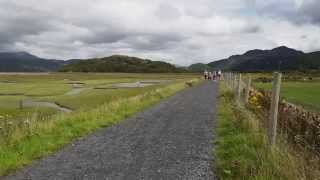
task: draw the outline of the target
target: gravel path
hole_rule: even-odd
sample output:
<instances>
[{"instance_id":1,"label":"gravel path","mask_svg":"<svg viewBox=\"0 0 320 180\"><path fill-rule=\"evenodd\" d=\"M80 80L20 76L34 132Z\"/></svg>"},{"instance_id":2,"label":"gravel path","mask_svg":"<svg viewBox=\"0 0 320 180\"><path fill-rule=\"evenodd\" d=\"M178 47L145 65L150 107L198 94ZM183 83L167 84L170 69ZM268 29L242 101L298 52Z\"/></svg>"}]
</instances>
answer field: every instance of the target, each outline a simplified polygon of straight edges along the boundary
<instances>
[{"instance_id":1,"label":"gravel path","mask_svg":"<svg viewBox=\"0 0 320 180\"><path fill-rule=\"evenodd\" d=\"M198 86L184 90L175 95L148 109L111 127L102 129L86 137L79 139L55 154L34 162L33 164L3 179L33 179L37 180L60 179L72 180L81 179L100 180L104 179L111 180L123 179L125 180L144 179L148 180L153 179L171 179L175 180L182 179L214 179L210 166L211 156L211 140L213 139L212 130L214 124L216 99L217 91L216 83L212 82L205 82Z\"/></svg>"}]
</instances>

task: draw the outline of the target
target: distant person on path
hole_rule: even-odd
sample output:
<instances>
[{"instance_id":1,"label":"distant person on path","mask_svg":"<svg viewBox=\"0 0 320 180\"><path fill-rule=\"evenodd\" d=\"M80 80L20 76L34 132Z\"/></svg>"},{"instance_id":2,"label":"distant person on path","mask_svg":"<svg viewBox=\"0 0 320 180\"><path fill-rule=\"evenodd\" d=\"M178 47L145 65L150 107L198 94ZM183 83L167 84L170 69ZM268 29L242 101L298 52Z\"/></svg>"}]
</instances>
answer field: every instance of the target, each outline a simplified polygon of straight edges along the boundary
<instances>
[{"instance_id":1,"label":"distant person on path","mask_svg":"<svg viewBox=\"0 0 320 180\"><path fill-rule=\"evenodd\" d=\"M222 74L221 70L218 70L217 76L218 74L218 79L221 80L221 76Z\"/></svg>"},{"instance_id":2,"label":"distant person on path","mask_svg":"<svg viewBox=\"0 0 320 180\"><path fill-rule=\"evenodd\" d=\"M208 71L206 69L204 72L204 79L207 80L208 78Z\"/></svg>"},{"instance_id":3,"label":"distant person on path","mask_svg":"<svg viewBox=\"0 0 320 180\"><path fill-rule=\"evenodd\" d=\"M211 80L212 78L212 72L210 71L208 76L208 80Z\"/></svg>"},{"instance_id":4,"label":"distant person on path","mask_svg":"<svg viewBox=\"0 0 320 180\"><path fill-rule=\"evenodd\" d=\"M216 71L213 71L212 74L213 77L212 80L216 80Z\"/></svg>"}]
</instances>

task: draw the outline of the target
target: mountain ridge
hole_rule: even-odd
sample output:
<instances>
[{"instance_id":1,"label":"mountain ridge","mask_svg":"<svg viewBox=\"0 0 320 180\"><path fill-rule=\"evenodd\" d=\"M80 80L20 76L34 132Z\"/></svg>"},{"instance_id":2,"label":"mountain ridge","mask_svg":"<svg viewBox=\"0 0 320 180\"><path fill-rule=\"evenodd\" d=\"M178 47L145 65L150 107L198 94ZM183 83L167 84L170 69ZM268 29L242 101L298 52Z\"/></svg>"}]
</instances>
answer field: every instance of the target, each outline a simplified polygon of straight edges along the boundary
<instances>
[{"instance_id":1,"label":"mountain ridge","mask_svg":"<svg viewBox=\"0 0 320 180\"><path fill-rule=\"evenodd\" d=\"M58 70L60 66L67 62L65 61L57 60L40 58L27 52L23 51L18 51L16 52L0 52L0 72L41 72L54 71Z\"/></svg>"},{"instance_id":2,"label":"mountain ridge","mask_svg":"<svg viewBox=\"0 0 320 180\"><path fill-rule=\"evenodd\" d=\"M185 68L176 66L166 62L160 61L156 61L123 55L115 55L99 58L62 60L48 59L44 59L24 51L12 52L0 52L0 72L46 72L59 71L94 72L201 72L205 70L217 70L249 72L269 72L277 70L280 71L320 71L320 51L311 52L307 53L284 46L280 46L275 48L267 50L255 49L244 52L246 53L233 55L227 58L211 62L207 64L203 63L196 63ZM85 68L86 65L90 66L92 68ZM108 63L104 61L109 60Z\"/></svg>"},{"instance_id":3,"label":"mountain ridge","mask_svg":"<svg viewBox=\"0 0 320 180\"><path fill-rule=\"evenodd\" d=\"M283 46L279 46L270 50L264 50L256 49L247 51L243 54L237 55L233 55L228 58L214 61L207 64L214 69L248 72L268 72L277 70L282 71L308 71L313 70L317 71L320 70L320 51L308 53Z\"/></svg>"}]
</instances>

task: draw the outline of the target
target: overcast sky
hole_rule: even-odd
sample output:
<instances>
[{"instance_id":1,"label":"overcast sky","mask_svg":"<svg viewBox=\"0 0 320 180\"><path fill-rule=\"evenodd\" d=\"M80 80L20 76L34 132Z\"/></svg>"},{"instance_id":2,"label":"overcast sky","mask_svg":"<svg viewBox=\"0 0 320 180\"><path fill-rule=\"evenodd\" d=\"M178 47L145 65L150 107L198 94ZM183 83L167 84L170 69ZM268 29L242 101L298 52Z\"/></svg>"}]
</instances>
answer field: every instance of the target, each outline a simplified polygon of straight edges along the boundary
<instances>
[{"instance_id":1,"label":"overcast sky","mask_svg":"<svg viewBox=\"0 0 320 180\"><path fill-rule=\"evenodd\" d=\"M26 51L41 57L62 59L100 57L108 56L114 54L121 54L130 55L158 60L162 60L181 65L188 65L194 62L208 62L227 57L234 54L239 54L251 49L268 49L283 45L308 52L320 50L320 0L0 0L0 51Z\"/></svg>"}]
</instances>

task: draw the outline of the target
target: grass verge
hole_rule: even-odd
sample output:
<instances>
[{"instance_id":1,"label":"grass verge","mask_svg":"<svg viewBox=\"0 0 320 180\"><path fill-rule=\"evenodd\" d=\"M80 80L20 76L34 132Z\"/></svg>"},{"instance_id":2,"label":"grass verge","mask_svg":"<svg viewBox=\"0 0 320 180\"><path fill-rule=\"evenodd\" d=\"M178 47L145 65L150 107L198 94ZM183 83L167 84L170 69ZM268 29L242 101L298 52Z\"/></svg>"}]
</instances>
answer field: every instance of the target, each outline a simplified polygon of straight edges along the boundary
<instances>
[{"instance_id":1,"label":"grass verge","mask_svg":"<svg viewBox=\"0 0 320 180\"><path fill-rule=\"evenodd\" d=\"M52 120L39 123L31 124L27 135L18 131L15 132L14 139L11 139L10 142L0 142L0 176L6 175L8 173L13 170L28 164L35 159L50 153L54 152L75 138L83 136L88 134L99 128L106 127L116 123L125 118L134 114L141 110L158 102L164 98L172 95L186 87L185 81L179 83L173 84L154 90L145 93L140 95L129 98L123 98L100 106L92 110L86 111L82 111L69 114L61 114Z\"/></svg>"},{"instance_id":2,"label":"grass verge","mask_svg":"<svg viewBox=\"0 0 320 180\"><path fill-rule=\"evenodd\" d=\"M254 115L253 115L245 109L234 105L232 94L222 87L220 89L218 112L217 116L218 120L217 125L215 130L217 135L215 145L214 155L216 159L214 163L215 172L219 179L243 179L247 180L254 179L258 180L283 179L293 180L298 179L317 179L319 174L315 171L312 171L304 159L294 154L290 147L279 141L272 150L268 148L264 131L259 124L259 122Z\"/></svg>"}]
</instances>

